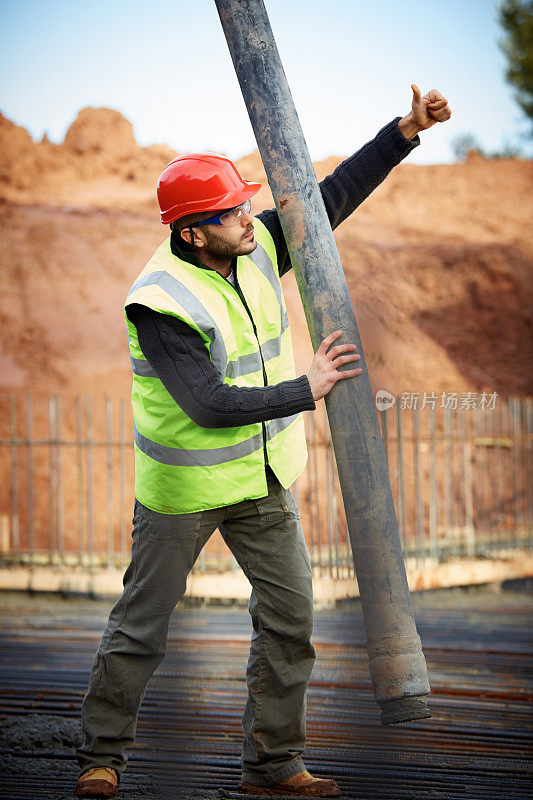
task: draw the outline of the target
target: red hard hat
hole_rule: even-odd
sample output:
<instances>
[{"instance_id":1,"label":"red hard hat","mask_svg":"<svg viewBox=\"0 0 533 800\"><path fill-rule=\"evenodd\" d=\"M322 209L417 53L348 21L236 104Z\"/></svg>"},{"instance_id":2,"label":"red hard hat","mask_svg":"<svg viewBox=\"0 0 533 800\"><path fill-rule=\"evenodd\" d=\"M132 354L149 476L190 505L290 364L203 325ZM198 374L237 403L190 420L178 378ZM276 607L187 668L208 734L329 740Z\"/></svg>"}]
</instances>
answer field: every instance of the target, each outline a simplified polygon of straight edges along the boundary
<instances>
[{"instance_id":1,"label":"red hard hat","mask_svg":"<svg viewBox=\"0 0 533 800\"><path fill-rule=\"evenodd\" d=\"M161 214L161 223L168 224L190 214L207 211L214 211L239 206L259 191L261 184L244 180L231 160L224 156L214 153L189 153L176 158L165 168L159 177L157 187L157 193Z\"/></svg>"}]
</instances>

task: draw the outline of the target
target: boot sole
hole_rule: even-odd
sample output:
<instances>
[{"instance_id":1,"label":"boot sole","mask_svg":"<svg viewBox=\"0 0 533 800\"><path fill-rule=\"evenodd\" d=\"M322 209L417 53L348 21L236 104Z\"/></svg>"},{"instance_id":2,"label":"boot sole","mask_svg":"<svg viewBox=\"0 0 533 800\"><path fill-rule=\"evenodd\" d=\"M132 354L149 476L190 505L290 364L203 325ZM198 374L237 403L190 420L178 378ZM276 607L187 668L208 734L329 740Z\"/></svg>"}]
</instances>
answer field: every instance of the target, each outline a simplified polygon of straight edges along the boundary
<instances>
[{"instance_id":1,"label":"boot sole","mask_svg":"<svg viewBox=\"0 0 533 800\"><path fill-rule=\"evenodd\" d=\"M89 779L78 784L75 791L75 796L79 797L100 798L110 798L118 796L118 788L109 782L101 779L95 780L91 780Z\"/></svg>"}]
</instances>

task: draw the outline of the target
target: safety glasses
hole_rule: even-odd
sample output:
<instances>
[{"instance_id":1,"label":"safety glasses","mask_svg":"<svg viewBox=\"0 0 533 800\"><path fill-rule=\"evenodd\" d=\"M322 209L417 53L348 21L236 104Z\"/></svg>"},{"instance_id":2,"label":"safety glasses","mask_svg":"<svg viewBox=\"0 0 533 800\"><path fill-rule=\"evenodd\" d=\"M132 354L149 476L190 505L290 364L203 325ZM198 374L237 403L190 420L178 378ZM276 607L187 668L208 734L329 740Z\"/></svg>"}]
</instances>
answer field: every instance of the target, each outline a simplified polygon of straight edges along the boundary
<instances>
[{"instance_id":1,"label":"safety glasses","mask_svg":"<svg viewBox=\"0 0 533 800\"><path fill-rule=\"evenodd\" d=\"M222 212L207 219L196 223L189 227L197 227L211 224L223 226L230 226L242 223L241 222L243 213L249 214L251 210L251 200L249 199L239 206Z\"/></svg>"}]
</instances>

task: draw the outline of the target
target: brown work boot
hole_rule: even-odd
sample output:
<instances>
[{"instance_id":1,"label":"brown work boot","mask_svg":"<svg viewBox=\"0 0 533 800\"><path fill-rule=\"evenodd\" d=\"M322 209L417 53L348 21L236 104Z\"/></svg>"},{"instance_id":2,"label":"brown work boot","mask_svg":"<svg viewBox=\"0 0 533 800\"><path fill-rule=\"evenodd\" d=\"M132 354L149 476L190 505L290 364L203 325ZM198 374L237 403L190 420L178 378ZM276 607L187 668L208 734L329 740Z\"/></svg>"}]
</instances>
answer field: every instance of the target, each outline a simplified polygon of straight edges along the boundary
<instances>
[{"instance_id":1,"label":"brown work boot","mask_svg":"<svg viewBox=\"0 0 533 800\"><path fill-rule=\"evenodd\" d=\"M306 770L286 780L278 783L266 786L256 786L243 781L239 785L239 789L249 794L262 795L276 795L310 797L337 797L341 796L341 792L336 781L332 779L320 779L314 777Z\"/></svg>"},{"instance_id":2,"label":"brown work boot","mask_svg":"<svg viewBox=\"0 0 533 800\"><path fill-rule=\"evenodd\" d=\"M104 798L116 797L118 794L118 780L116 771L108 766L90 769L78 778L75 795L79 797Z\"/></svg>"}]
</instances>

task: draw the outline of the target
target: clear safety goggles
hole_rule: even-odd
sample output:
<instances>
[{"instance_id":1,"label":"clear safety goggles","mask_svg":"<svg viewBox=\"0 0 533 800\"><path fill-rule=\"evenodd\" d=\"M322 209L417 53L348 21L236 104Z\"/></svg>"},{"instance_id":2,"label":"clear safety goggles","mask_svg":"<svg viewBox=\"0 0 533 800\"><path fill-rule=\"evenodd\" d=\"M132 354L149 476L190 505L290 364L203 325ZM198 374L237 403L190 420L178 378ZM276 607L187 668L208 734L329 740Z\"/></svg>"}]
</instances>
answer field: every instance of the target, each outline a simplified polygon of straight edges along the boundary
<instances>
[{"instance_id":1,"label":"clear safety goggles","mask_svg":"<svg viewBox=\"0 0 533 800\"><path fill-rule=\"evenodd\" d=\"M223 211L205 220L195 223L191 227L197 227L211 224L225 226L233 226L241 223L243 214L249 214L251 210L251 200L249 199L244 203L232 209Z\"/></svg>"}]
</instances>

